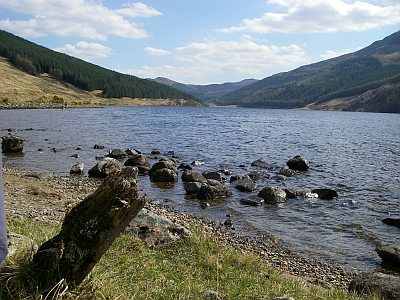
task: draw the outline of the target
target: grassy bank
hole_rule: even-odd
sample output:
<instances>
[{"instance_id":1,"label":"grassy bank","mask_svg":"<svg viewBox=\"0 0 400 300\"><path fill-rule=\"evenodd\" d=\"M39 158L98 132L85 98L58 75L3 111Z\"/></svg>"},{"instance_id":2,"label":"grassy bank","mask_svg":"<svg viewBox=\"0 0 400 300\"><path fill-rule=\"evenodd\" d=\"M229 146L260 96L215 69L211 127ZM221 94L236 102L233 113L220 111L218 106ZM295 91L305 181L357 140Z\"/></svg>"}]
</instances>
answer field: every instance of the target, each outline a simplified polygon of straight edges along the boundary
<instances>
[{"instance_id":1,"label":"grassy bank","mask_svg":"<svg viewBox=\"0 0 400 300\"><path fill-rule=\"evenodd\" d=\"M225 299L272 299L286 295L298 299L380 299L372 296L361 298L337 289L328 289L307 283L297 278L287 276L272 269L260 258L253 254L245 254L225 246L211 236L204 234L202 230L196 227L192 228L193 236L184 240L156 249L150 249L137 237L125 233L120 236L96 266L90 277L78 290L64 293L63 299L204 299L204 292L208 290L216 291ZM14 276L9 276L7 265L3 268L0 281L5 300L6 279L11 278L7 283L9 289L17 286L16 281L22 290L17 291L14 299L35 298L31 291L23 291L24 287L34 286L34 274L30 274L29 266L26 262L12 267L17 270L10 273ZM28 236L39 244L55 234L58 230L57 226L26 220L7 220L10 231Z\"/></svg>"}]
</instances>

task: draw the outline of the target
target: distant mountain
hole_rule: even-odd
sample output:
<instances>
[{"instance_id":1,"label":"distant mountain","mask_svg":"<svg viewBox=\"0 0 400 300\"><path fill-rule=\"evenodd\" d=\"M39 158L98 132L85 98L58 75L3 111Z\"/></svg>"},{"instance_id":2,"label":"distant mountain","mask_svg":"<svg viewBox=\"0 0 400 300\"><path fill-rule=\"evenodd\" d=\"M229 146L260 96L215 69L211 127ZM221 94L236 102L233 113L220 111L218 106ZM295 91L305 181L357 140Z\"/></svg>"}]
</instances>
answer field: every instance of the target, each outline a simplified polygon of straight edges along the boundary
<instances>
[{"instance_id":1,"label":"distant mountain","mask_svg":"<svg viewBox=\"0 0 400 300\"><path fill-rule=\"evenodd\" d=\"M356 52L301 67L289 72L280 73L266 78L233 92L219 97L218 102L222 104L234 104L249 107L284 108L298 108L306 106L311 107L327 107L321 104L330 101L336 100L335 109L340 110L379 111L400 112L400 97L394 97L398 92L398 83L400 83L400 30L382 40L375 42L369 46ZM380 97L372 97L373 91ZM369 105L364 101L368 98ZM372 105L371 101L378 102ZM381 105L387 108L381 109ZM343 107L339 104L343 102Z\"/></svg>"},{"instance_id":2,"label":"distant mountain","mask_svg":"<svg viewBox=\"0 0 400 300\"><path fill-rule=\"evenodd\" d=\"M49 49L38 45L0 29L0 56L7 58L10 63L29 74L37 76L45 73L49 74L54 78L60 81L68 83L85 91L101 90L101 97L110 98L115 98L128 97L132 98L173 99L196 99L194 97L168 86L152 81L143 79L133 76L119 73Z\"/></svg>"},{"instance_id":3,"label":"distant mountain","mask_svg":"<svg viewBox=\"0 0 400 300\"><path fill-rule=\"evenodd\" d=\"M152 80L165 85L170 86L176 89L191 95L201 100L209 100L211 101L223 96L224 95L230 93L247 86L258 81L259 80L253 79L246 79L239 82L231 82L220 84L199 85L179 83L169 79L161 77L159 77Z\"/></svg>"}]
</instances>

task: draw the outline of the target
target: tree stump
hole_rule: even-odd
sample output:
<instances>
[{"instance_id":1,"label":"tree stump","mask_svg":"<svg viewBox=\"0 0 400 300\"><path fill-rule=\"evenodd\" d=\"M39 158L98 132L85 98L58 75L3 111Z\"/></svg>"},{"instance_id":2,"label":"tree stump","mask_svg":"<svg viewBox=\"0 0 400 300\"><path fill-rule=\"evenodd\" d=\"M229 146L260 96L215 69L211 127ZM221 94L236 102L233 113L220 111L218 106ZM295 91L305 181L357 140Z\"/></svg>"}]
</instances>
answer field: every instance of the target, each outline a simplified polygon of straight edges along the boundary
<instances>
[{"instance_id":1,"label":"tree stump","mask_svg":"<svg viewBox=\"0 0 400 300\"><path fill-rule=\"evenodd\" d=\"M73 288L79 285L89 273L121 232L145 205L146 197L138 195L136 181L138 172L136 168L128 167L120 171L114 172L107 177L94 193L86 198L76 206L65 216L60 233L41 245L33 258L33 265L37 273L41 290L47 290L62 279L65 279L68 285Z\"/></svg>"}]
</instances>

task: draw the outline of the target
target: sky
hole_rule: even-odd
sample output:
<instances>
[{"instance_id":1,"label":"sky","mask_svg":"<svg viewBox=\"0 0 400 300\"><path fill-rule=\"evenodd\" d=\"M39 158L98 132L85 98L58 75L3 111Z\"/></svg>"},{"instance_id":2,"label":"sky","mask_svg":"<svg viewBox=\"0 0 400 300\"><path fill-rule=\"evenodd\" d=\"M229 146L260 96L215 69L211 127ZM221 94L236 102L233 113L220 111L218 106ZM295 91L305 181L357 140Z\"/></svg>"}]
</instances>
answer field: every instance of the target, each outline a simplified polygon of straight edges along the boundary
<instances>
[{"instance_id":1,"label":"sky","mask_svg":"<svg viewBox=\"0 0 400 300\"><path fill-rule=\"evenodd\" d=\"M131 2L123 0L0 0L0 28L51 49L68 54L110 69L144 78L164 77L187 84L204 84L234 82L249 78L261 79L280 72L286 72L301 66L355 51L400 30L400 0L191 0L143 0L139 2Z\"/></svg>"}]
</instances>

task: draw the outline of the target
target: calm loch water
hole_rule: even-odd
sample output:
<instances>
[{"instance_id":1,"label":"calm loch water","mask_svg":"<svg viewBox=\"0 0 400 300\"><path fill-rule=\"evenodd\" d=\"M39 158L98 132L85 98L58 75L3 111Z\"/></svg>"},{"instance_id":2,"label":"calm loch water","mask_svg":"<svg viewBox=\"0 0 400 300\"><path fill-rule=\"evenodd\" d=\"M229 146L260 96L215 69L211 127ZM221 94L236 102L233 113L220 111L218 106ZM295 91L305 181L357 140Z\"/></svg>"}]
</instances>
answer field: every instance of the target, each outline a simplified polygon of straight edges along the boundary
<instances>
[{"instance_id":1,"label":"calm loch water","mask_svg":"<svg viewBox=\"0 0 400 300\"><path fill-rule=\"evenodd\" d=\"M2 155L4 165L31 170L49 170L59 174L68 174L71 166L78 161L85 163L87 169L95 165L95 156L104 156L110 148L136 148L147 154L154 148L164 152L173 151L184 161L203 160L205 164L194 169L198 171L228 169L234 174L242 175L256 170L250 163L257 159L261 159L280 168L292 157L299 154L311 161L311 168L307 173L281 181L266 178L259 183L260 188L268 185L289 187L302 190L324 187L332 188L338 191L339 198L332 201L308 198L289 199L287 203L277 206L250 207L241 205L239 199L248 196L232 188L233 196L206 209L201 209L198 201L185 198L185 193L180 180L170 188L162 188L150 183L147 177L141 178L139 185L150 197L161 202L169 198L168 204L179 210L195 213L222 223L229 213L237 231L244 231L250 234L271 233L282 240L287 247L304 255L335 263L351 271L371 271L379 265L380 260L373 249L378 242L399 242L400 230L383 224L381 220L387 216L400 218L400 115L359 113L283 110L208 108L146 107L111 107L113 108L57 110L0 110L0 135L5 136L9 127L15 134L26 138L24 156L16 157ZM107 146L105 150L93 150L94 143ZM257 170L271 176L276 173ZM80 155L78 159L70 156L76 153Z\"/></svg>"}]
</instances>

